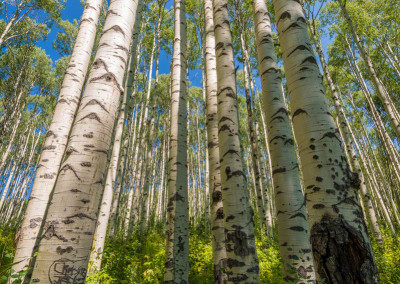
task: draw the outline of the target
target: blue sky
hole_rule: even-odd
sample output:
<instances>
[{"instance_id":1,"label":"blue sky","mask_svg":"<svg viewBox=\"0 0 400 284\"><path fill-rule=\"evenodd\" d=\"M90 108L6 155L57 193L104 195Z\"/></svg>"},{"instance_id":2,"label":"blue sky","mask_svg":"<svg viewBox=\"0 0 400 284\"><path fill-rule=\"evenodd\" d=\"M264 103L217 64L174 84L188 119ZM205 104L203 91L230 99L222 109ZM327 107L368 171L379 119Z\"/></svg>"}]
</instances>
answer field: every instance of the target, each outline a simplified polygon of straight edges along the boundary
<instances>
[{"instance_id":1,"label":"blue sky","mask_svg":"<svg viewBox=\"0 0 400 284\"><path fill-rule=\"evenodd\" d=\"M79 20L83 12L83 7L80 2L80 0L67 0L65 5L67 5L65 9L62 13L62 19L64 20L68 20L73 21L73 19L77 19ZM49 34L47 40L39 42L39 46L46 50L46 53L50 56L53 61L54 62L60 58L59 54L52 48L52 44L53 42L56 38L57 34L60 30L54 25L51 29Z\"/></svg>"},{"instance_id":2,"label":"blue sky","mask_svg":"<svg viewBox=\"0 0 400 284\"><path fill-rule=\"evenodd\" d=\"M66 2L64 11L62 13L62 19L72 21L75 19L79 20L81 16L83 11L83 7L80 2L80 0L67 0ZM54 62L60 58L59 54L53 49L52 44L56 37L59 30L56 26L53 26L50 31L47 40L39 42L39 46L46 50L46 52L51 58ZM171 57L161 50L160 55L160 62L159 66L160 70L160 74L168 74L169 72L170 63ZM189 81L191 81L193 86L202 86L201 80L202 78L202 74L201 70L191 70L189 73ZM322 37L322 44L325 52L330 41L328 37ZM166 6L167 10L173 7L173 0L168 0ZM236 64L240 64L237 61ZM152 73L155 74L155 72Z\"/></svg>"}]
</instances>

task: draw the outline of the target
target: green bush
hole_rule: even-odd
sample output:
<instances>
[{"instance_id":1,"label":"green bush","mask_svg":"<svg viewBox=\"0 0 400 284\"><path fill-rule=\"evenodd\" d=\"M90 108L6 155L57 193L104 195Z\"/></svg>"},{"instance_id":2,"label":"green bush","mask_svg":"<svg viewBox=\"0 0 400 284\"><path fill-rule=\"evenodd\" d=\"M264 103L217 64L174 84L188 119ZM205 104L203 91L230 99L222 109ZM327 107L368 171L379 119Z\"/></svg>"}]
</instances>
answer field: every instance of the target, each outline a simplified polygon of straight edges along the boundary
<instances>
[{"instance_id":1,"label":"green bush","mask_svg":"<svg viewBox=\"0 0 400 284\"><path fill-rule=\"evenodd\" d=\"M400 283L400 235L393 236L388 230L384 232L383 239L383 244L379 244L375 241L372 242L374 250L375 259L378 267L382 284L396 284Z\"/></svg>"}]
</instances>

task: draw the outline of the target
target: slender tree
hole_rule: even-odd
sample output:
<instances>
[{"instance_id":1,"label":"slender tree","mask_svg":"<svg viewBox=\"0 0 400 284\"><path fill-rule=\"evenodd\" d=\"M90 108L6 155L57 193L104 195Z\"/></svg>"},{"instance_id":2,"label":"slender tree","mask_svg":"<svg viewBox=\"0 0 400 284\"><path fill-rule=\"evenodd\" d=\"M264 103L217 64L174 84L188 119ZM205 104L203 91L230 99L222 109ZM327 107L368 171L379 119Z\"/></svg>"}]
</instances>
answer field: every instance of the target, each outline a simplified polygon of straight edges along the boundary
<instances>
[{"instance_id":1,"label":"slender tree","mask_svg":"<svg viewBox=\"0 0 400 284\"><path fill-rule=\"evenodd\" d=\"M350 171L335 122L329 110L329 106L318 65L313 52L307 28L306 20L300 3L292 0L273 0L274 6L290 98L293 113L292 117L296 140L298 144L305 189L306 202L309 216L310 238L316 272L319 279L325 278L328 283L379 283L379 278L372 250L357 193L360 183L358 175Z\"/></svg>"},{"instance_id":2,"label":"slender tree","mask_svg":"<svg viewBox=\"0 0 400 284\"><path fill-rule=\"evenodd\" d=\"M80 27L68 68L67 68L52 121L49 127L36 174L25 215L20 230L14 260L15 265L13 267L14 271L19 271L29 264L30 257L33 255L34 248L37 242L47 206L52 191L56 182L57 174L60 167L67 143L69 135L78 105L85 80L96 34L96 29L102 6L104 0L88 0L85 5Z\"/></svg>"},{"instance_id":3,"label":"slender tree","mask_svg":"<svg viewBox=\"0 0 400 284\"><path fill-rule=\"evenodd\" d=\"M166 255L164 283L188 283L189 246L189 218L187 166L187 131L186 127L187 113L186 103L187 95L187 56L186 43L187 45L185 6L185 2L180 0L174 0L174 6L175 18L174 26L175 32L174 37L171 80L171 112L170 135L168 170L168 193L167 216L167 230Z\"/></svg>"},{"instance_id":4,"label":"slender tree","mask_svg":"<svg viewBox=\"0 0 400 284\"><path fill-rule=\"evenodd\" d=\"M218 135L218 110L217 87L216 59L215 52L215 44L214 25L212 5L212 0L204 0L205 18L205 64L206 86L207 108L207 119L209 174L209 185L211 192L210 196L211 226L211 230L213 246L214 279L215 283L223 283L226 278L224 274L224 270L226 266L226 253L224 227L224 215L222 199L221 184L221 180Z\"/></svg>"},{"instance_id":5,"label":"slender tree","mask_svg":"<svg viewBox=\"0 0 400 284\"><path fill-rule=\"evenodd\" d=\"M243 165L241 146L239 138L239 123L236 84L236 73L233 58L233 48L226 0L213 0L214 23L216 56L216 64L218 83L217 91L218 103L218 125L222 198L224 206L225 234L225 241L227 260L226 273L228 277L228 282L235 283L259 283L259 270L255 244L253 217L253 211L250 205L246 178Z\"/></svg>"},{"instance_id":6,"label":"slender tree","mask_svg":"<svg viewBox=\"0 0 400 284\"><path fill-rule=\"evenodd\" d=\"M138 2L131 0L112 0L110 5L102 35L93 65L85 89L70 136L65 157L58 175L51 203L48 210L32 277L33 282L45 281L54 282L67 281L75 283L84 283L96 224L99 205L101 199L107 166L107 160L110 147L113 129L120 102L120 95L123 91L122 84L129 53Z\"/></svg>"},{"instance_id":7,"label":"slender tree","mask_svg":"<svg viewBox=\"0 0 400 284\"><path fill-rule=\"evenodd\" d=\"M277 58L275 52L274 41L266 2L262 0L253 0L255 28L256 32L258 60L264 99L264 108L268 130L268 140L271 157L274 192L274 198L276 206L280 249L286 271L286 280L296 280L296 275L291 275L291 270L297 271L298 281L313 281L315 277L310 242L304 195L301 187L299 169L295 152L289 114L282 91L281 71L277 64Z\"/></svg>"}]
</instances>

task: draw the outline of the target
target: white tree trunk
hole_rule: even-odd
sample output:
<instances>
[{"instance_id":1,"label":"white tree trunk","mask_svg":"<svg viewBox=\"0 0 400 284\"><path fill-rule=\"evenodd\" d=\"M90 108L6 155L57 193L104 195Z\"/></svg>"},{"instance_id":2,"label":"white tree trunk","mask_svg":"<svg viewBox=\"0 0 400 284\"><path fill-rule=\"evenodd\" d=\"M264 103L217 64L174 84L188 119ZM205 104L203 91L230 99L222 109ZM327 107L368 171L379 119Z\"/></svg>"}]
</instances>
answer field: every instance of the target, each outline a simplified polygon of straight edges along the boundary
<instances>
[{"instance_id":1,"label":"white tree trunk","mask_svg":"<svg viewBox=\"0 0 400 284\"><path fill-rule=\"evenodd\" d=\"M81 20L81 24L69 65L66 71L56 108L44 144L30 197L21 227L14 260L16 264L12 267L16 271L22 270L29 262L34 250L35 245L37 241L51 193L54 187L62 158L64 154L70 131L80 99L83 86L85 80L95 38L97 24L103 2L103 0L87 0Z\"/></svg>"},{"instance_id":2,"label":"white tree trunk","mask_svg":"<svg viewBox=\"0 0 400 284\"><path fill-rule=\"evenodd\" d=\"M210 208L211 228L213 251L214 275L214 284L223 283L227 278L224 272L226 265L226 255L224 225L224 219L221 186L221 178L219 158L218 129L218 110L217 87L216 57L215 52L215 46L214 23L212 5L212 0L205 0L205 37L205 73L207 105L207 117L208 157L205 158L209 161L209 179L208 181L211 192L210 197Z\"/></svg>"},{"instance_id":3,"label":"white tree trunk","mask_svg":"<svg viewBox=\"0 0 400 284\"><path fill-rule=\"evenodd\" d=\"M285 279L298 282L303 282L315 280L307 220L307 212L304 201L305 197L302 191L299 171L292 134L289 115L282 90L281 71L277 64L277 60L269 15L266 2L262 0L254 0L253 4L259 69L261 76L262 89L264 97L264 109L268 131L268 140L272 165L272 172L274 188L274 197L277 213L278 230L281 256L284 262L284 268L286 272ZM297 274L297 279L295 274L290 273L294 270Z\"/></svg>"},{"instance_id":4,"label":"white tree trunk","mask_svg":"<svg viewBox=\"0 0 400 284\"><path fill-rule=\"evenodd\" d=\"M259 283L259 269L254 236L253 211L250 205L246 177L244 171L243 159L239 136L239 120L236 87L236 75L234 63L232 38L230 29L227 5L227 0L213 0L214 21L216 48L216 64L218 83L217 93L218 101L219 147L222 196L224 208L225 230L225 240L227 259L226 273L228 277L228 283Z\"/></svg>"},{"instance_id":5,"label":"white tree trunk","mask_svg":"<svg viewBox=\"0 0 400 284\"><path fill-rule=\"evenodd\" d=\"M59 172L52 200L47 213L45 226L40 243L38 254L34 267L32 282L57 282L84 283L96 224L100 200L104 187L104 183L107 166L107 158L110 147L113 130L122 91L123 79L129 55L129 51L137 9L137 1L129 0L113 0L111 2L95 59L85 89L69 139L66 156Z\"/></svg>"},{"instance_id":6,"label":"white tree trunk","mask_svg":"<svg viewBox=\"0 0 400 284\"><path fill-rule=\"evenodd\" d=\"M306 22L300 2L289 0L273 0L278 30L283 56L283 60L293 114L292 119L300 156L305 188L306 203L309 215L310 237L316 274L318 278L330 279L331 283L353 283L358 282L379 283L379 278L372 250L357 193L359 186L359 180L356 174L350 171L335 122L329 110L329 105L325 92L318 64L315 58L308 32Z\"/></svg>"}]
</instances>

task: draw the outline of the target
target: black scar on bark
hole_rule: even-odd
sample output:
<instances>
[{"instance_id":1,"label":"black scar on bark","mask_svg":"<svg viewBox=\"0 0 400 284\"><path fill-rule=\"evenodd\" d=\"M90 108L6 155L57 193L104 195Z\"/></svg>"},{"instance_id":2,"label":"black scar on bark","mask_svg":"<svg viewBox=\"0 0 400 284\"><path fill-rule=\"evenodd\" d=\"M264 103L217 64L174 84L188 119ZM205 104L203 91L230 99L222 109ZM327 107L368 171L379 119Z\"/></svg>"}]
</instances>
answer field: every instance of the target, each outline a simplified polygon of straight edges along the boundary
<instances>
[{"instance_id":1,"label":"black scar on bark","mask_svg":"<svg viewBox=\"0 0 400 284\"><path fill-rule=\"evenodd\" d=\"M299 217L304 218L302 219L307 220L305 215L302 213L299 213L295 214L288 219L291 219Z\"/></svg>"},{"instance_id":2,"label":"black scar on bark","mask_svg":"<svg viewBox=\"0 0 400 284\"><path fill-rule=\"evenodd\" d=\"M245 266L245 263L235 259L229 258L227 260L227 267L231 268L236 267L241 267Z\"/></svg>"},{"instance_id":3,"label":"black scar on bark","mask_svg":"<svg viewBox=\"0 0 400 284\"><path fill-rule=\"evenodd\" d=\"M228 282L229 281L232 283L240 283L240 282L248 279L248 276L244 274L236 274L236 276L230 276L229 274L228 278Z\"/></svg>"},{"instance_id":4,"label":"black scar on bark","mask_svg":"<svg viewBox=\"0 0 400 284\"><path fill-rule=\"evenodd\" d=\"M172 200L177 201L184 201L184 197L182 196L178 193L174 194L171 198Z\"/></svg>"},{"instance_id":5,"label":"black scar on bark","mask_svg":"<svg viewBox=\"0 0 400 284\"><path fill-rule=\"evenodd\" d=\"M54 132L50 130L50 131L47 132L46 137L54 136L54 138L57 138L57 136Z\"/></svg>"},{"instance_id":6,"label":"black scar on bark","mask_svg":"<svg viewBox=\"0 0 400 284\"><path fill-rule=\"evenodd\" d=\"M282 13L277 22L277 26L278 25L280 20L289 19L291 19L291 17L290 13L286 11L287 12Z\"/></svg>"},{"instance_id":7,"label":"black scar on bark","mask_svg":"<svg viewBox=\"0 0 400 284\"><path fill-rule=\"evenodd\" d=\"M109 113L109 112L105 107L100 101L96 99L93 99L91 100L86 104L85 105L82 109L86 108L88 106L93 105L97 105L101 107L99 108L102 108L105 112Z\"/></svg>"},{"instance_id":8,"label":"black scar on bark","mask_svg":"<svg viewBox=\"0 0 400 284\"><path fill-rule=\"evenodd\" d=\"M44 145L43 150L53 150L57 148L56 146L52 145L47 145L49 146L45 146Z\"/></svg>"},{"instance_id":9,"label":"black scar on bark","mask_svg":"<svg viewBox=\"0 0 400 284\"><path fill-rule=\"evenodd\" d=\"M127 57L129 54L129 50L123 46L118 44L116 46L118 47L116 48L122 50L126 53Z\"/></svg>"},{"instance_id":10,"label":"black scar on bark","mask_svg":"<svg viewBox=\"0 0 400 284\"><path fill-rule=\"evenodd\" d=\"M292 117L293 120L295 118L293 117L297 117L296 116L301 114L304 113L308 115L308 113L304 110L300 108L301 109L297 109L294 113Z\"/></svg>"},{"instance_id":11,"label":"black scar on bark","mask_svg":"<svg viewBox=\"0 0 400 284\"><path fill-rule=\"evenodd\" d=\"M40 217L36 217L38 218L34 218L30 219L30 223L29 227L33 229L34 227L35 229L38 225L39 227L43 219Z\"/></svg>"},{"instance_id":12,"label":"black scar on bark","mask_svg":"<svg viewBox=\"0 0 400 284\"><path fill-rule=\"evenodd\" d=\"M286 172L286 168L281 168L273 170L273 173L272 174L274 175L278 173L282 173Z\"/></svg>"},{"instance_id":13,"label":"black scar on bark","mask_svg":"<svg viewBox=\"0 0 400 284\"><path fill-rule=\"evenodd\" d=\"M224 117L226 116L222 117L219 121L219 123L226 121L232 121L230 122L234 123L233 120L228 117Z\"/></svg>"},{"instance_id":14,"label":"black scar on bark","mask_svg":"<svg viewBox=\"0 0 400 284\"><path fill-rule=\"evenodd\" d=\"M81 121L88 118L88 119L95 120L102 124L104 124L101 121L101 120L97 114L93 112L89 114L80 119L79 121Z\"/></svg>"},{"instance_id":15,"label":"black scar on bark","mask_svg":"<svg viewBox=\"0 0 400 284\"><path fill-rule=\"evenodd\" d=\"M246 233L242 231L242 227L234 225L234 230L228 230L226 234L226 250L228 251L232 251L238 256L244 257L255 253L255 249L253 248L248 247L248 237Z\"/></svg>"},{"instance_id":16,"label":"black scar on bark","mask_svg":"<svg viewBox=\"0 0 400 284\"><path fill-rule=\"evenodd\" d=\"M302 231L306 231L305 230L303 227L299 226L292 226L294 227L290 227L289 229L295 231L300 231L298 232Z\"/></svg>"},{"instance_id":17,"label":"black scar on bark","mask_svg":"<svg viewBox=\"0 0 400 284\"><path fill-rule=\"evenodd\" d=\"M275 140L277 139L281 139L285 140L285 136L276 136L270 140L270 144L271 143Z\"/></svg>"},{"instance_id":18,"label":"black scar on bark","mask_svg":"<svg viewBox=\"0 0 400 284\"><path fill-rule=\"evenodd\" d=\"M113 30L122 34L125 36L125 34L121 27L117 25L115 25L110 28L102 32L104 33L101 34L104 34L111 30Z\"/></svg>"},{"instance_id":19,"label":"black scar on bark","mask_svg":"<svg viewBox=\"0 0 400 284\"><path fill-rule=\"evenodd\" d=\"M66 220L61 221L65 224L71 224L76 222L70 219L66 219Z\"/></svg>"},{"instance_id":20,"label":"black scar on bark","mask_svg":"<svg viewBox=\"0 0 400 284\"><path fill-rule=\"evenodd\" d=\"M217 209L216 214L216 219L224 219L224 214L223 207L219 207L221 208Z\"/></svg>"},{"instance_id":21,"label":"black scar on bark","mask_svg":"<svg viewBox=\"0 0 400 284\"><path fill-rule=\"evenodd\" d=\"M215 49L217 50L221 48L223 48L224 44L223 42L218 42L220 43L216 44ZM218 25L214 28L217 29L215 28L220 27L222 26Z\"/></svg>"},{"instance_id":22,"label":"black scar on bark","mask_svg":"<svg viewBox=\"0 0 400 284\"><path fill-rule=\"evenodd\" d=\"M280 69L273 67L270 68L264 71L261 75L262 78L265 74L267 74L273 73L278 74L280 71Z\"/></svg>"},{"instance_id":23,"label":"black scar on bark","mask_svg":"<svg viewBox=\"0 0 400 284\"><path fill-rule=\"evenodd\" d=\"M46 222L44 228L43 233L41 238L43 238L47 240L49 240L53 237L55 237L60 240L64 242L68 242L68 240L64 237L56 232L56 228L55 226L59 223L56 221L52 221L50 222Z\"/></svg>"},{"instance_id":24,"label":"black scar on bark","mask_svg":"<svg viewBox=\"0 0 400 284\"><path fill-rule=\"evenodd\" d=\"M185 242L182 236L178 236L178 244L177 242L178 251L183 252L183 250L184 252Z\"/></svg>"},{"instance_id":25,"label":"black scar on bark","mask_svg":"<svg viewBox=\"0 0 400 284\"><path fill-rule=\"evenodd\" d=\"M96 220L96 219L84 213L77 213L77 214L70 216L67 217L67 219L76 218L82 219L85 218L90 220L94 220L92 221Z\"/></svg>"},{"instance_id":26,"label":"black scar on bark","mask_svg":"<svg viewBox=\"0 0 400 284\"><path fill-rule=\"evenodd\" d=\"M316 64L316 65L318 64L314 56L310 56L308 57L302 61L300 65L301 65L308 62L309 63Z\"/></svg>"},{"instance_id":27,"label":"black scar on bark","mask_svg":"<svg viewBox=\"0 0 400 284\"><path fill-rule=\"evenodd\" d=\"M219 146L217 145L219 144L212 141L208 143L208 148L211 148Z\"/></svg>"},{"instance_id":28,"label":"black scar on bark","mask_svg":"<svg viewBox=\"0 0 400 284\"><path fill-rule=\"evenodd\" d=\"M293 145L294 145L294 143L293 139L290 138L290 139L285 140L284 145L288 144Z\"/></svg>"},{"instance_id":29,"label":"black scar on bark","mask_svg":"<svg viewBox=\"0 0 400 284\"><path fill-rule=\"evenodd\" d=\"M326 132L320 140L321 140L327 137L329 138L336 139L340 142L342 141L336 136L337 135L333 132Z\"/></svg>"},{"instance_id":30,"label":"black scar on bark","mask_svg":"<svg viewBox=\"0 0 400 284\"><path fill-rule=\"evenodd\" d=\"M225 125L221 126L218 132L219 133L223 131L228 130L230 133L231 131L231 130L228 125L224 124Z\"/></svg>"},{"instance_id":31,"label":"black scar on bark","mask_svg":"<svg viewBox=\"0 0 400 284\"><path fill-rule=\"evenodd\" d=\"M112 10L108 10L107 14L106 12L106 17L107 17L112 14L113 15L119 15L117 13Z\"/></svg>"},{"instance_id":32,"label":"black scar on bark","mask_svg":"<svg viewBox=\"0 0 400 284\"><path fill-rule=\"evenodd\" d=\"M226 218L226 222L230 221L231 220L235 219L235 216L231 215Z\"/></svg>"},{"instance_id":33,"label":"black scar on bark","mask_svg":"<svg viewBox=\"0 0 400 284\"><path fill-rule=\"evenodd\" d=\"M100 76L92 78L89 82L91 83L94 82L101 80L105 80L107 82L113 82L118 89L122 92L123 92L123 88L120 85L114 74L110 72L108 72Z\"/></svg>"},{"instance_id":34,"label":"black scar on bark","mask_svg":"<svg viewBox=\"0 0 400 284\"><path fill-rule=\"evenodd\" d=\"M79 180L81 180L79 176L77 174L75 170L71 165L67 164L63 166L60 170L61 171L65 171L70 170L74 173L75 177Z\"/></svg>"},{"instance_id":35,"label":"black scar on bark","mask_svg":"<svg viewBox=\"0 0 400 284\"><path fill-rule=\"evenodd\" d=\"M289 57L295 52L298 50L306 50L310 52L311 52L309 48L310 47L308 47L304 45L300 45L296 47L293 51L289 53L287 57Z\"/></svg>"},{"instance_id":36,"label":"black scar on bark","mask_svg":"<svg viewBox=\"0 0 400 284\"><path fill-rule=\"evenodd\" d=\"M316 209L321 209L325 208L325 205L323 204L317 204L313 205L313 208Z\"/></svg>"},{"instance_id":37,"label":"black scar on bark","mask_svg":"<svg viewBox=\"0 0 400 284\"><path fill-rule=\"evenodd\" d=\"M60 246L58 246L56 250L57 253L61 255L63 255L65 253L69 253L73 251L73 247L72 246L68 246L68 247L64 249Z\"/></svg>"},{"instance_id":38,"label":"black scar on bark","mask_svg":"<svg viewBox=\"0 0 400 284\"><path fill-rule=\"evenodd\" d=\"M212 195L212 199L214 203L215 201L215 203L221 201L222 199L222 192L220 191L214 191Z\"/></svg>"},{"instance_id":39,"label":"black scar on bark","mask_svg":"<svg viewBox=\"0 0 400 284\"><path fill-rule=\"evenodd\" d=\"M361 283L365 283L372 284L379 283L379 276L372 256L369 250L369 246L365 242L361 233L355 228L349 225L346 221L341 218L334 218L325 213L320 222L314 224L310 233L310 239L312 247L316 270L321 278L325 278L328 283L342 283L346 284Z\"/></svg>"}]
</instances>

